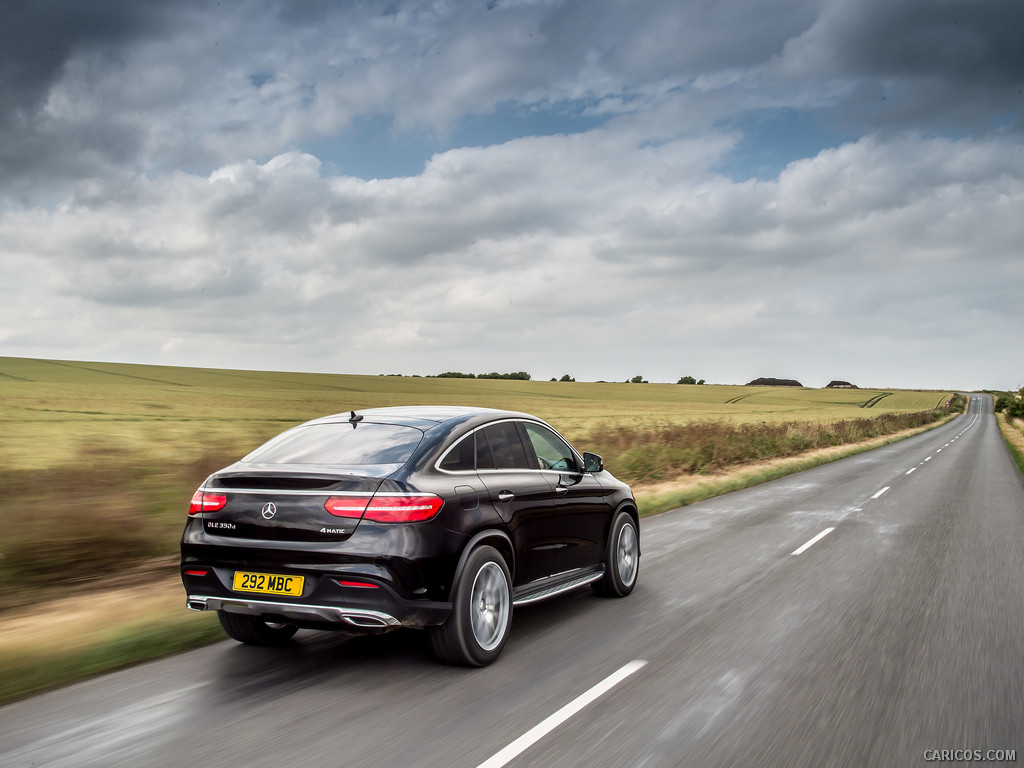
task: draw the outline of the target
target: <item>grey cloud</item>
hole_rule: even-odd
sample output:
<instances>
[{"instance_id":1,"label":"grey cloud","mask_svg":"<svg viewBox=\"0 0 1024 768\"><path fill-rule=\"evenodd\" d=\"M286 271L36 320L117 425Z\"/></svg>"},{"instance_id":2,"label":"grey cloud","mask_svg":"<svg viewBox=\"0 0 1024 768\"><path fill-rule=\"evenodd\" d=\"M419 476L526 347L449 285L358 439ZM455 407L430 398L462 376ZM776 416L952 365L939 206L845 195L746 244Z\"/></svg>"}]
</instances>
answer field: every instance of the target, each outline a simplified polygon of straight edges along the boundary
<instances>
[{"instance_id":1,"label":"grey cloud","mask_svg":"<svg viewBox=\"0 0 1024 768\"><path fill-rule=\"evenodd\" d=\"M138 41L157 38L180 26L186 7L194 4L177 0L139 3L132 0L94 0L83 4L58 0L9 0L0 6L0 177L17 191L20 180L28 180L20 189L25 192L34 177L57 175L70 179L94 174L108 165L132 160L140 142L133 129L115 117L90 126L100 130L69 134L53 121L45 109L53 88L65 74L68 61L75 55L87 55L99 62L116 61L126 47ZM88 100L87 93L78 97Z\"/></svg>"},{"instance_id":2,"label":"grey cloud","mask_svg":"<svg viewBox=\"0 0 1024 768\"><path fill-rule=\"evenodd\" d=\"M839 74L868 75L879 77L932 76L959 82L976 82L992 86L1024 84L1024 7L1001 0L902 0L898 2L871 0L867 2L834 4L832 13L822 17L823 32L819 44L832 46L832 57L839 68Z\"/></svg>"},{"instance_id":3,"label":"grey cloud","mask_svg":"<svg viewBox=\"0 0 1024 768\"><path fill-rule=\"evenodd\" d=\"M601 3L573 2L559 4L541 19L539 27L546 37L552 55L565 50L578 66L591 53L600 64L625 82L634 84L680 75L687 78L713 71L755 66L780 52L785 42L808 28L815 19L817 2L798 1L776 3L750 2L710 3L648 2L639 4L613 1Z\"/></svg>"},{"instance_id":4,"label":"grey cloud","mask_svg":"<svg viewBox=\"0 0 1024 768\"><path fill-rule=\"evenodd\" d=\"M0 22L0 117L6 124L18 119L31 119L46 98L50 86L55 82L68 58L76 51L91 50L113 52L120 46L140 38L158 35L174 22L169 6L181 8L182 2L136 2L132 0L93 0L87 3L70 3L59 0L8 0L3 4Z\"/></svg>"},{"instance_id":5,"label":"grey cloud","mask_svg":"<svg viewBox=\"0 0 1024 768\"><path fill-rule=\"evenodd\" d=\"M716 121L759 107L819 108L839 101L848 121L879 126L913 126L937 115L951 125L979 131L1020 118L1021 28L1009 4L980 1L816 4L802 0L778 4L737 0L728 4L626 3L618 1L468 4L283 2L276 5L109 2L82 4L47 2L12 6L0 37L0 97L0 177L7 193L28 199L47 182L186 167L195 171L276 153L337 131L361 116L383 115L400 131L445 133L466 116L511 106L530 110L591 104L595 114L643 115L643 119L613 126L640 142L706 133Z\"/></svg>"},{"instance_id":6,"label":"grey cloud","mask_svg":"<svg viewBox=\"0 0 1024 768\"><path fill-rule=\"evenodd\" d=\"M159 306L168 310L186 311L211 302L224 304L231 297L253 295L261 287L258 274L250 270L244 259L237 259L235 264L209 261L173 263L164 255L133 254L115 257L105 256L100 263L86 269L71 267L63 276L65 281L62 292L107 306L144 308ZM223 331L232 318L227 314L217 325ZM246 323L235 317L241 328ZM199 267L203 270L201 275L196 274Z\"/></svg>"},{"instance_id":7,"label":"grey cloud","mask_svg":"<svg viewBox=\"0 0 1024 768\"><path fill-rule=\"evenodd\" d=\"M828 3L815 23L806 33L789 41L778 63L781 72L810 80L832 80L849 85L839 116L852 124L887 129L923 128L979 132L1024 128L1024 6L1000 0L899 0L873 0L855 3L836 1Z\"/></svg>"},{"instance_id":8,"label":"grey cloud","mask_svg":"<svg viewBox=\"0 0 1024 768\"><path fill-rule=\"evenodd\" d=\"M559 103L621 98L631 111L645 106L648 93L663 94L709 68L748 66L780 49L785 40L809 26L814 7L800 1L766 12L762 3L752 2L740 14L762 21L737 29L731 14L712 6L651 2L642 9L615 1L485 5L400 3L233 3L214 6L188 2L145 3L109 0L84 4L52 2L8 4L6 24L0 25L0 95L5 106L0 118L0 175L9 194L28 193L50 179L61 180L183 166L198 169L281 151L314 137L330 135L359 116L387 115L400 130L446 131L467 114L487 114L502 105L548 108Z\"/></svg>"}]
</instances>

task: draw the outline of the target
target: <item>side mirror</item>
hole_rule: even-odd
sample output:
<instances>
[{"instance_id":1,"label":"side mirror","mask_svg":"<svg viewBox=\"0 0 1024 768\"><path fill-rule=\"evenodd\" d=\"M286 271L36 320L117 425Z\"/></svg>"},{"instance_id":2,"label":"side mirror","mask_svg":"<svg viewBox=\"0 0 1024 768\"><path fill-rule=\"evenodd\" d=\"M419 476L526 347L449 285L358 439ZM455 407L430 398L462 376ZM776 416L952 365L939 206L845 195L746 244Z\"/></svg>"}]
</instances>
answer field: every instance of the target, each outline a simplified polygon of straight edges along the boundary
<instances>
[{"instance_id":1,"label":"side mirror","mask_svg":"<svg viewBox=\"0 0 1024 768\"><path fill-rule=\"evenodd\" d=\"M584 452L583 457L586 472L598 472L603 471L604 467L602 457L597 454L589 452Z\"/></svg>"}]
</instances>

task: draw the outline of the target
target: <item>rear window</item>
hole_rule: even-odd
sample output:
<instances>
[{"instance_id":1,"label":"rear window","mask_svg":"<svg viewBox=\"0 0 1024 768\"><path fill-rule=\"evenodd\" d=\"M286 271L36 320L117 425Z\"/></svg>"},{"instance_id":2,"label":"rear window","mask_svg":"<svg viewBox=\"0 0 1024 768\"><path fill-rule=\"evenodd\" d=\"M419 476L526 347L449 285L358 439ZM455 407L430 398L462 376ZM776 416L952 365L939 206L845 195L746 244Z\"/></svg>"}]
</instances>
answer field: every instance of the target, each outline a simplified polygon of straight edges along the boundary
<instances>
[{"instance_id":1,"label":"rear window","mask_svg":"<svg viewBox=\"0 0 1024 768\"><path fill-rule=\"evenodd\" d=\"M296 427L272 439L242 459L243 462L266 464L305 464L358 465L405 464L422 439L422 431L411 427L377 424L358 424L354 429L352 424L345 422L320 424Z\"/></svg>"}]
</instances>

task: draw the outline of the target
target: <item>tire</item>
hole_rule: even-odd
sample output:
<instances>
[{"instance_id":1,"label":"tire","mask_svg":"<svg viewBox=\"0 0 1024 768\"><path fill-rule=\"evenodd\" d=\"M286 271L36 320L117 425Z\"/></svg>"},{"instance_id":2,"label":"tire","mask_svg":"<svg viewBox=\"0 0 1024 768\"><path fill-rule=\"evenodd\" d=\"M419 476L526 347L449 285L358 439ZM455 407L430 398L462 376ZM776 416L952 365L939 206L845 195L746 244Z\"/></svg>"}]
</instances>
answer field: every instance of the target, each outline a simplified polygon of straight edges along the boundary
<instances>
[{"instance_id":1,"label":"tire","mask_svg":"<svg viewBox=\"0 0 1024 768\"><path fill-rule=\"evenodd\" d=\"M611 528L605 562L606 569L603 578L594 584L594 590L597 594L613 597L625 597L633 591L638 577L639 567L639 536L635 521L628 512L622 511L616 517Z\"/></svg>"},{"instance_id":2,"label":"tire","mask_svg":"<svg viewBox=\"0 0 1024 768\"><path fill-rule=\"evenodd\" d=\"M506 563L498 551L489 546L480 546L468 555L460 580L453 591L453 613L443 625L429 628L428 634L431 650L440 661L451 664L480 667L492 663L500 654L508 637L512 616L512 595L511 580Z\"/></svg>"},{"instance_id":3,"label":"tire","mask_svg":"<svg viewBox=\"0 0 1024 768\"><path fill-rule=\"evenodd\" d=\"M279 646L288 642L298 629L294 626L286 624L271 624L255 616L218 611L218 617L222 627L231 638L237 641L248 645L263 646Z\"/></svg>"}]
</instances>

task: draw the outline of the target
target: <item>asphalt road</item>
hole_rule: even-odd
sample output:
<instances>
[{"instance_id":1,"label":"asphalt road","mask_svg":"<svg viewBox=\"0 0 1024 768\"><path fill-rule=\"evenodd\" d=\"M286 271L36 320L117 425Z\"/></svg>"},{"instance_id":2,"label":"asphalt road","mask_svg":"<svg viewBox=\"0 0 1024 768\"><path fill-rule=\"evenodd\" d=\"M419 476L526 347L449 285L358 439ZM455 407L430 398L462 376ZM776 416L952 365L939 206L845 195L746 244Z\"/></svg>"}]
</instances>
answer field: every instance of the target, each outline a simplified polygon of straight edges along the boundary
<instances>
[{"instance_id":1,"label":"asphalt road","mask_svg":"<svg viewBox=\"0 0 1024 768\"><path fill-rule=\"evenodd\" d=\"M1014 751L1024 761L1024 482L1001 441L989 398L974 396L967 414L931 432L820 468L643 521L640 582L632 597L622 600L596 598L586 591L516 611L510 640L498 664L479 670L449 668L432 662L416 632L353 640L304 631L295 646L282 650L247 648L228 642L109 675L0 709L0 765L5 766L489 766L897 766L926 764L935 750Z\"/></svg>"}]
</instances>

